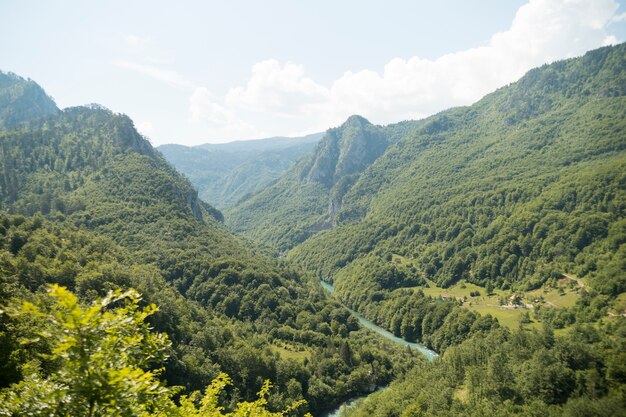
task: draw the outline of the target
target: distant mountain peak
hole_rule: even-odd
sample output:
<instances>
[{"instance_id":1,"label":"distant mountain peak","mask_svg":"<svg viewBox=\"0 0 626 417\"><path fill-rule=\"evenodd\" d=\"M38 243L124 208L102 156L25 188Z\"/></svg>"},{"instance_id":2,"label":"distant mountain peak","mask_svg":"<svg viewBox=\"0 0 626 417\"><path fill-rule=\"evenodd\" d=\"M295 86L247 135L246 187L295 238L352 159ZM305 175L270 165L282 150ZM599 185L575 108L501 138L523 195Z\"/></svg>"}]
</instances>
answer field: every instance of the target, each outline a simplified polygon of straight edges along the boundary
<instances>
[{"instance_id":1,"label":"distant mountain peak","mask_svg":"<svg viewBox=\"0 0 626 417\"><path fill-rule=\"evenodd\" d=\"M357 114L351 116L343 123L341 127L354 126L371 126L372 124L365 118L359 115L355 115Z\"/></svg>"},{"instance_id":2,"label":"distant mountain peak","mask_svg":"<svg viewBox=\"0 0 626 417\"><path fill-rule=\"evenodd\" d=\"M198 189L201 198L220 209L224 209L250 197L274 181L295 164L300 157L312 151L324 134L318 133L299 137L276 137L261 139L240 141L218 144L207 144L191 147L180 145L162 145L157 148L169 162L186 175Z\"/></svg>"}]
</instances>

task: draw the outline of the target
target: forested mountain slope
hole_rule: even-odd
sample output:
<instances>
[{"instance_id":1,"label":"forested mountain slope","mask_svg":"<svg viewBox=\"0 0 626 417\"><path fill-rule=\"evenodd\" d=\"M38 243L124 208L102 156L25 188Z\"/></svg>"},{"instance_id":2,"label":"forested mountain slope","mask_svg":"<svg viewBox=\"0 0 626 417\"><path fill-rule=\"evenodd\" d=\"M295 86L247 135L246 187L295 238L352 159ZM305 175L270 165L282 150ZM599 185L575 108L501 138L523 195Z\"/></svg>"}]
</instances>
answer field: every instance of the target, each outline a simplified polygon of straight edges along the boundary
<instances>
[{"instance_id":1,"label":"forested mountain slope","mask_svg":"<svg viewBox=\"0 0 626 417\"><path fill-rule=\"evenodd\" d=\"M2 287L0 305L4 305L12 298L47 301L44 291L50 283L64 285L88 302L110 289L134 287L162 309L152 320L157 330L167 333L173 342L164 376L168 383L192 389L204 388L221 370L230 373L238 389L230 391L227 399L232 403L255 397L266 377L277 383L269 402L277 410L294 400L306 398L312 411L328 408L341 398L365 391L373 382L386 383L413 361L402 350L395 352L406 359L391 362L393 349L358 330L358 322L340 305L326 298L319 287L282 263L260 255L220 223L222 213L200 200L190 182L169 165L144 137L138 134L129 118L94 105L22 118L16 129L0 129L0 251ZM0 357L3 387L25 377L25 363L42 360L41 354L49 353L46 340L24 347L19 336L33 324L0 315ZM42 377L55 370L55 362L44 356L40 369ZM19 115L11 103L24 101L17 97L0 110ZM30 94L28 88L11 86L11 90ZM19 79L26 87L32 82Z\"/></svg>"},{"instance_id":2,"label":"forested mountain slope","mask_svg":"<svg viewBox=\"0 0 626 417\"><path fill-rule=\"evenodd\" d=\"M356 182L364 171L396 140L421 122L405 122L383 128L373 125L360 116L352 116L340 127L329 129L313 153L305 156L277 182L263 190L256 195L227 211L227 224L235 230L261 242L277 251L284 252L319 231L333 227L344 196Z\"/></svg>"},{"instance_id":3,"label":"forested mountain slope","mask_svg":"<svg viewBox=\"0 0 626 417\"><path fill-rule=\"evenodd\" d=\"M233 221L246 225L249 235L284 249L301 240L286 256L322 279L335 282L335 294L349 306L406 340L418 340L442 353L441 362L415 370L383 393L374 395L351 413L358 416L455 415L624 415L624 350L626 336L622 314L626 277L626 44L591 51L581 57L535 68L518 81L491 94L469 107L452 109L430 117L392 145L359 175L343 196L340 207L334 212L332 230L311 230L299 240L287 234L321 214L321 210L307 212L296 205L300 191L313 200L326 195L307 192L312 178L300 182L289 174L257 197L271 193L272 198L247 202ZM491 323L489 315L478 315L472 305L474 297L428 296L433 287L467 286L478 283L480 292L505 294L497 308L527 311L511 330ZM571 307L545 307L541 294L561 282L568 282L577 289ZM281 229L265 232L267 215L278 212L286 217ZM555 337L551 327L566 328ZM525 299L535 289L533 298Z\"/></svg>"},{"instance_id":4,"label":"forested mountain slope","mask_svg":"<svg viewBox=\"0 0 626 417\"><path fill-rule=\"evenodd\" d=\"M285 137L238 141L222 144L208 144L190 147L181 145L162 145L157 148L172 165L187 176L197 189L201 198L220 209L229 207L257 192L274 181L294 164L296 160L312 150L321 138L323 134L312 134L302 137L289 138Z\"/></svg>"},{"instance_id":5,"label":"forested mountain slope","mask_svg":"<svg viewBox=\"0 0 626 417\"><path fill-rule=\"evenodd\" d=\"M333 222L328 221L328 188L335 180L333 163L321 164L332 145L332 134L348 131L345 126L334 131L320 144L317 154L302 161L273 186L228 213L227 220L249 235L283 250L303 240L286 256L319 278L335 282L335 294L348 305L403 338L422 341L437 351L458 342L435 335L423 321L436 311L419 287L479 284L489 295L496 289L507 298L555 282L565 276L583 278L595 292L577 300L587 313L580 315L569 309L536 310L543 321L560 328L576 321L593 321L602 317L626 287L626 219L626 73L625 44L592 51L583 56L534 69L517 82L492 93L470 107L452 109L416 123L378 157L342 193L341 203L333 212ZM357 120L383 138L389 128L368 126L360 119L351 117L346 126ZM322 176L310 167L332 167ZM469 331L474 317L463 315L468 321L463 327ZM449 326L459 328L452 318L456 313L445 319ZM443 306L437 314L448 315Z\"/></svg>"},{"instance_id":6,"label":"forested mountain slope","mask_svg":"<svg viewBox=\"0 0 626 417\"><path fill-rule=\"evenodd\" d=\"M516 416L617 417L626 415L623 388L626 381L624 372L626 329L626 320L617 320L597 328L593 325L579 325L563 337L556 337L550 328L531 331L523 328L512 332L502 328L478 334L448 351L439 363L414 368L404 379L393 383L387 390L374 394L345 413L346 417L455 416Z\"/></svg>"},{"instance_id":7,"label":"forested mountain slope","mask_svg":"<svg viewBox=\"0 0 626 417\"><path fill-rule=\"evenodd\" d=\"M15 127L0 129L0 399L0 412L23 400L33 406L35 416L51 415L41 408L39 386L48 389L54 406L56 387L35 382L58 382L59 362L51 349L68 349L51 343L55 320L39 314L37 308L54 310L54 302L43 290L50 284L66 285L86 303L110 289L135 287L162 308L148 322L173 340L162 379L189 389L203 388L221 371L228 371L236 383L223 396L229 410L240 400L254 398L266 377L277 385L269 394L269 407L278 410L303 397L317 413L344 399L401 378L351 411L358 416L461 415L589 416L624 415L626 375L626 322L622 315L626 282L626 44L589 52L585 56L536 68L516 83L496 91L470 107L452 109L421 121L379 127L355 115L339 128L329 130L317 148L272 185L228 212L225 220L280 252L291 248L285 261L266 258L222 225L220 212L199 200L190 182L177 172L136 132L130 119L95 105L21 117ZM358 322L339 301L407 340L418 340L440 353L440 359L429 365L404 348L393 348L358 328ZM441 287L502 294L502 308L527 312L512 327L474 309L475 296L430 295ZM548 307L542 298L548 286L571 289L569 307ZM326 298L315 281L320 278L335 282L334 298ZM119 350L140 344L141 334L130 332ZM31 315L11 314L11 306L20 301L32 301L21 308ZM289 263L297 262L308 274L300 274ZM72 320L89 321L91 313Z\"/></svg>"},{"instance_id":8,"label":"forested mountain slope","mask_svg":"<svg viewBox=\"0 0 626 417\"><path fill-rule=\"evenodd\" d=\"M532 70L518 82L487 96L473 106L449 110L427 119L417 131L401 140L374 163L344 197L336 229L320 233L292 251L290 257L325 278L331 278L341 269L358 260L367 269L366 255L400 254L413 260L422 276L446 287L462 278L478 284L504 288L537 286L549 278L567 272L598 278L596 288L614 296L625 289L623 258L626 169L626 45L588 52L584 57L560 62Z\"/></svg>"}]
</instances>

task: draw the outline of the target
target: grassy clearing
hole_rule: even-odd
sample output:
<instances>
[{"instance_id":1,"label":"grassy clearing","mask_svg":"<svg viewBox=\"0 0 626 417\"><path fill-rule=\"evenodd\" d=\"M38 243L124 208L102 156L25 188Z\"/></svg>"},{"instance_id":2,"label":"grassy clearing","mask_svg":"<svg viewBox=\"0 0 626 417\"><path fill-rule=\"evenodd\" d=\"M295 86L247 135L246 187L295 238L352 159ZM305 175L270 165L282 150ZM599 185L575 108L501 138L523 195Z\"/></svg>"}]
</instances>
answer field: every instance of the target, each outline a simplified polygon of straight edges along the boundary
<instances>
[{"instance_id":1,"label":"grassy clearing","mask_svg":"<svg viewBox=\"0 0 626 417\"><path fill-rule=\"evenodd\" d=\"M497 319L502 324L512 329L519 327L520 321L527 311L532 314L532 309L526 308L522 306L516 307L508 305L512 292L495 289L491 295L487 295L486 289L474 284L461 281L446 289L438 287L431 281L428 281L429 287L419 287L425 294L435 298L452 298L463 301L463 307L479 313L483 315L490 314ZM540 327L540 323L532 322L525 325L528 327ZM502 300L505 300L505 305L501 305ZM523 303L527 302L524 296Z\"/></svg>"},{"instance_id":2,"label":"grassy clearing","mask_svg":"<svg viewBox=\"0 0 626 417\"><path fill-rule=\"evenodd\" d=\"M521 298L516 301L522 305L517 306L512 298L513 292L496 289L491 295L486 295L486 289L477 285L461 281L448 288L437 287L433 282L429 281L429 287L418 287L427 295L437 298L454 298L463 302L464 307L482 314L490 314L498 319L500 323L510 328L518 328L522 317L528 312L533 317L531 306L540 305L544 307L559 308L570 307L574 305L579 296L580 286L561 285L559 282L555 288L545 286L539 289L518 294ZM540 323L533 321L524 325L528 327L541 327ZM624 302L626 306L626 296Z\"/></svg>"},{"instance_id":3,"label":"grassy clearing","mask_svg":"<svg viewBox=\"0 0 626 417\"><path fill-rule=\"evenodd\" d=\"M278 353L282 359L291 359L296 360L302 362L306 359L310 357L309 350L303 346L292 344L286 343L278 340L275 344L270 345L270 349L275 353Z\"/></svg>"},{"instance_id":4,"label":"grassy clearing","mask_svg":"<svg viewBox=\"0 0 626 417\"><path fill-rule=\"evenodd\" d=\"M526 293L525 297L532 303L538 299L542 299L545 305L553 307L570 307L574 305L579 296L579 289L568 289L570 290L563 289L562 291L557 288L550 288L542 287L542 288L532 291ZM562 289L564 287L558 287Z\"/></svg>"},{"instance_id":5,"label":"grassy clearing","mask_svg":"<svg viewBox=\"0 0 626 417\"><path fill-rule=\"evenodd\" d=\"M519 327L521 319L528 312L531 318L531 323L525 323L525 327L538 328L542 325L533 319L533 306L539 305L550 308L563 308L573 306L578 298L582 288L589 285L586 281L571 274L563 274L563 278L554 282L552 286L545 285L538 289L521 293L515 293L517 300L512 300L513 292L496 289L488 296L485 288L462 280L449 288L438 288L434 282L427 280L428 286L414 288L415 292L420 288L425 294L435 298L453 298L463 302L464 307L482 314L490 314L498 319L500 323L512 329ZM412 260L393 253L391 261L398 264L407 265L413 265ZM620 305L616 304L616 311L624 311L626 307L626 294L624 294Z\"/></svg>"},{"instance_id":6,"label":"grassy clearing","mask_svg":"<svg viewBox=\"0 0 626 417\"><path fill-rule=\"evenodd\" d=\"M538 322L532 319L532 309L520 308L504 308L499 306L489 305L474 304L470 305L465 305L466 308L477 312L483 315L490 314L494 317L497 318L500 324L512 329L519 328L522 318L527 311L531 317L531 323L524 323L524 327L531 328L541 328L541 324Z\"/></svg>"}]
</instances>

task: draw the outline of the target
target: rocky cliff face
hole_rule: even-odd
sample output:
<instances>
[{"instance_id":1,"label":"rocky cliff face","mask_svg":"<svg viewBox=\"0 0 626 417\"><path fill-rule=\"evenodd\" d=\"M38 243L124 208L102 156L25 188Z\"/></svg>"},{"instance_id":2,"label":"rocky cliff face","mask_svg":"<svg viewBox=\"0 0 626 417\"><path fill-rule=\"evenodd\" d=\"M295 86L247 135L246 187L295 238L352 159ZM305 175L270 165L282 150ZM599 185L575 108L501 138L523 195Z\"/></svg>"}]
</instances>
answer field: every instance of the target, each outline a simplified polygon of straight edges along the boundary
<instances>
[{"instance_id":1,"label":"rocky cliff face","mask_svg":"<svg viewBox=\"0 0 626 417\"><path fill-rule=\"evenodd\" d=\"M301 178L322 184L328 188L332 188L344 177L362 172L368 167L387 149L389 142L378 126L373 125L362 117L354 115L349 118L344 124L337 128L329 129L319 145L313 157L302 172Z\"/></svg>"},{"instance_id":2,"label":"rocky cliff face","mask_svg":"<svg viewBox=\"0 0 626 417\"><path fill-rule=\"evenodd\" d=\"M235 206L226 212L226 223L237 231L277 249L277 253L282 253L320 231L333 228L337 222L337 217L341 212L345 197L358 182L360 178L390 146L412 128L413 124L402 123L389 127L375 126L361 116L351 116L340 127L329 129L311 154L305 156L292 168L273 184Z\"/></svg>"}]
</instances>

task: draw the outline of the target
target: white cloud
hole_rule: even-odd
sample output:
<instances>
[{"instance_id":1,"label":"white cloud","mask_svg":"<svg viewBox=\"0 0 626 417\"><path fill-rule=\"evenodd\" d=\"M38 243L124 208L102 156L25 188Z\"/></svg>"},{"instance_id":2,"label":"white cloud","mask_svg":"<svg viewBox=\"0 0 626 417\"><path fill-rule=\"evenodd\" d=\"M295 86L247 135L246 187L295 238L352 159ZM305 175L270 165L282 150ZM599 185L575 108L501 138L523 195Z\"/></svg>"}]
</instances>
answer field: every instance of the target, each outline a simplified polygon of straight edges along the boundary
<instances>
[{"instance_id":1,"label":"white cloud","mask_svg":"<svg viewBox=\"0 0 626 417\"><path fill-rule=\"evenodd\" d=\"M250 137L262 134L251 125L237 118L234 112L215 102L210 92L205 87L198 87L194 91L189 100L190 118L190 122L201 123L207 127L207 135L217 138Z\"/></svg>"},{"instance_id":2,"label":"white cloud","mask_svg":"<svg viewBox=\"0 0 626 417\"><path fill-rule=\"evenodd\" d=\"M194 85L177 72L173 70L165 69L152 65L143 65L121 60L113 61L113 64L119 67L145 75L156 80L180 87L193 88Z\"/></svg>"},{"instance_id":3,"label":"white cloud","mask_svg":"<svg viewBox=\"0 0 626 417\"><path fill-rule=\"evenodd\" d=\"M407 60L396 58L386 65L382 74L366 71L345 74L333 84L331 91L332 103L339 113L347 114L355 107L362 113L382 122L397 120L416 114L432 114L447 107L470 104L496 88L516 80L533 67L559 59L581 55L588 50L604 45L607 38L606 28L618 6L611 0L584 1L580 0L532 0L519 9L509 29L493 35L487 45L460 52L445 55L435 60L429 60L413 57Z\"/></svg>"},{"instance_id":4,"label":"white cloud","mask_svg":"<svg viewBox=\"0 0 626 417\"><path fill-rule=\"evenodd\" d=\"M245 87L235 87L228 92L225 99L227 106L255 111L265 111L279 113L283 115L290 115L310 112L312 105L325 102L330 98L328 89L319 85L311 79L304 76L304 66L288 63L281 67L280 63L275 60L267 60L255 64L252 68L252 74Z\"/></svg>"},{"instance_id":5,"label":"white cloud","mask_svg":"<svg viewBox=\"0 0 626 417\"><path fill-rule=\"evenodd\" d=\"M352 114L361 114L376 123L388 123L405 119L420 118L453 106L470 104L499 87L515 81L531 68L560 59L578 56L591 49L619 41L605 29L611 22L626 20L624 15L615 16L619 5L612 0L530 0L517 11L509 30L494 34L485 45L445 55L433 60L417 57L393 59L385 65L382 73L369 70L349 71L327 87L306 76L303 66L291 63L281 65L277 60L268 60L257 63L252 68L250 77L244 85L231 88L222 99L211 97L208 92L197 88L191 100L192 119L202 119L224 127L232 123L236 126L245 126L248 131L258 132L260 128L268 129L274 134L284 134L288 129L304 131L323 129L339 123Z\"/></svg>"},{"instance_id":6,"label":"white cloud","mask_svg":"<svg viewBox=\"0 0 626 417\"><path fill-rule=\"evenodd\" d=\"M136 127L137 131L147 138L151 137L154 132L154 127L152 123L148 121L142 121L138 123L137 122Z\"/></svg>"}]
</instances>

